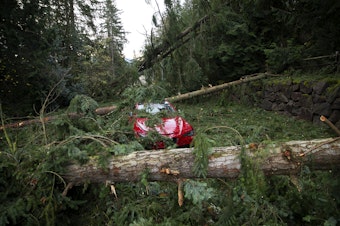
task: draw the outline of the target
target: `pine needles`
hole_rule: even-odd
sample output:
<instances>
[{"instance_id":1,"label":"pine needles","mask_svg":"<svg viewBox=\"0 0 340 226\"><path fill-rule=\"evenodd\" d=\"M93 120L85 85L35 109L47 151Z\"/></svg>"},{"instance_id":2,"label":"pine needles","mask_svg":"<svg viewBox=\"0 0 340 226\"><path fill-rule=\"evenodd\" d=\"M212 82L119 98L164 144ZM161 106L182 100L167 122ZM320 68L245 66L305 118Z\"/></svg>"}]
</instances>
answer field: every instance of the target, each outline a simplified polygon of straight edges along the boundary
<instances>
[{"instance_id":1,"label":"pine needles","mask_svg":"<svg viewBox=\"0 0 340 226\"><path fill-rule=\"evenodd\" d=\"M205 178L207 176L207 172L209 160L210 149L214 146L215 142L213 140L209 139L207 135L199 132L195 136L193 143L194 147L193 153L195 156L193 171L196 176Z\"/></svg>"}]
</instances>

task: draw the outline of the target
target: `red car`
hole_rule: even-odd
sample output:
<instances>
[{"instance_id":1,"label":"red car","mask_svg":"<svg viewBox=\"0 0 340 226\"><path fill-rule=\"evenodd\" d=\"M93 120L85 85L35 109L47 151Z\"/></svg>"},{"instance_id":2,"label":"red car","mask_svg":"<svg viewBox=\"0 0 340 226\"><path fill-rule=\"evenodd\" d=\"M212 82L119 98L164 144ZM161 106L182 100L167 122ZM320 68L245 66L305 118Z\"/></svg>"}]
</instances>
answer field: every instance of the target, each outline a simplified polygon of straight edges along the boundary
<instances>
[{"instance_id":1,"label":"red car","mask_svg":"<svg viewBox=\"0 0 340 226\"><path fill-rule=\"evenodd\" d=\"M138 138L142 138L147 136L150 131L155 131L159 134L164 137L170 138L175 145L176 143L176 147L189 147L193 139L194 133L193 127L184 119L176 114L176 110L169 102L165 101L166 102L160 103L136 104L135 108L137 112L134 118L134 123L133 127L135 134ZM148 127L148 120L152 120L149 118L158 114L162 115L160 119L161 123ZM158 149L162 149L166 147L165 141L160 140L155 143L152 148ZM144 117L138 115L143 112L147 114L151 114L151 117Z\"/></svg>"}]
</instances>

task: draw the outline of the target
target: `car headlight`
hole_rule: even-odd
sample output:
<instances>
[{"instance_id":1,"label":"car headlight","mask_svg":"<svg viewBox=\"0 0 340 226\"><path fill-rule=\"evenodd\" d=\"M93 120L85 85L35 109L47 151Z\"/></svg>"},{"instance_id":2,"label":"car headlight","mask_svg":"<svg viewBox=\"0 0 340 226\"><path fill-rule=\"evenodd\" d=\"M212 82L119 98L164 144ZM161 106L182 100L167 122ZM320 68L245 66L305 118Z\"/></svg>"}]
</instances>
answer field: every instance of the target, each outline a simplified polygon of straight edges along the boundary
<instances>
[{"instance_id":1,"label":"car headlight","mask_svg":"<svg viewBox=\"0 0 340 226\"><path fill-rule=\"evenodd\" d=\"M194 136L194 130L192 130L188 132L183 135L184 137L193 136Z\"/></svg>"}]
</instances>

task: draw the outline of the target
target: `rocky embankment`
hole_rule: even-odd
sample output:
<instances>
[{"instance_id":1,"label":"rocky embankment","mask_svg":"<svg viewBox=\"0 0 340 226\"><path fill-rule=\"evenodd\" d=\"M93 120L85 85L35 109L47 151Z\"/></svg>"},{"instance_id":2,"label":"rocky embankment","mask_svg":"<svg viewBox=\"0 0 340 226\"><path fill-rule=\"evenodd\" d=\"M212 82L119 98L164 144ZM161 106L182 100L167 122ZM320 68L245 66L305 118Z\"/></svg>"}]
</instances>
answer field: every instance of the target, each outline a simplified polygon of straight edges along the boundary
<instances>
[{"instance_id":1,"label":"rocky embankment","mask_svg":"<svg viewBox=\"0 0 340 226\"><path fill-rule=\"evenodd\" d=\"M258 81L243 85L247 87L240 87L239 90L233 90L232 98L248 102L260 107L266 110L279 112L288 115L293 116L316 123L320 123L320 116L322 115L328 118L336 127L340 128L340 78L335 78L333 79L326 79L315 81L306 81L294 82L291 78L285 81L261 82Z\"/></svg>"}]
</instances>

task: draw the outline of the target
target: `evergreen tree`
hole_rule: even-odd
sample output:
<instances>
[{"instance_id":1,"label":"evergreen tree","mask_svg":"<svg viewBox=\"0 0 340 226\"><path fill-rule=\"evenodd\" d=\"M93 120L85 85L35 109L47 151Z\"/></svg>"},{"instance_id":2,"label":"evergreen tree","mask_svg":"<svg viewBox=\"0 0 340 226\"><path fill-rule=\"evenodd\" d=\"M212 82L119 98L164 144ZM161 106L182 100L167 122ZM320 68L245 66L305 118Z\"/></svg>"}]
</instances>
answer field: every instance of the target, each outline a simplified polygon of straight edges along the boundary
<instances>
[{"instance_id":1,"label":"evergreen tree","mask_svg":"<svg viewBox=\"0 0 340 226\"><path fill-rule=\"evenodd\" d=\"M113 1L109 0L106 0L98 4L98 23L97 34L94 35L92 44L86 46L86 51L90 57L90 58L85 61L83 65L85 70L82 70L81 79L82 82L85 86L85 92L98 100L108 100L112 99L114 95L120 93L130 84L136 79L137 72L132 70L132 66L127 63L122 53L123 47L126 42L125 33L119 15L120 11L116 7Z\"/></svg>"},{"instance_id":2,"label":"evergreen tree","mask_svg":"<svg viewBox=\"0 0 340 226\"><path fill-rule=\"evenodd\" d=\"M1 96L1 100L5 111L12 109L16 111L8 111L15 115L20 115L20 110L27 112L32 111L33 105L39 105L49 79L46 76L46 72L49 71L50 44L47 18L48 10L40 1L1 1L0 23L1 23L0 48L1 80L0 84Z\"/></svg>"},{"instance_id":3,"label":"evergreen tree","mask_svg":"<svg viewBox=\"0 0 340 226\"><path fill-rule=\"evenodd\" d=\"M85 43L90 43L89 34L88 30L83 27L93 27L91 4L95 4L93 2L85 3L81 1L68 0L62 1L47 0L35 1L1 1L1 34L0 38L1 52L0 59L1 69L1 82L0 86L2 103L4 107L4 111L14 115L21 115L33 112L39 110L51 89L55 90L51 97L54 103L53 109L68 102L74 94L81 91L81 87L77 82L77 75L81 67L82 60L86 59L83 47ZM60 99L56 103L54 99Z\"/></svg>"},{"instance_id":4,"label":"evergreen tree","mask_svg":"<svg viewBox=\"0 0 340 226\"><path fill-rule=\"evenodd\" d=\"M335 13L339 6L338 1L284 1L262 0L225 1L217 0L186 0L183 6L179 6L177 1L165 1L166 10L161 23L157 23L157 33L152 33L149 44L145 47L144 61L143 66L153 69L147 71L150 77L156 80L163 79L169 86L173 93L197 89L200 86L208 83L215 84L236 79L244 75L266 71L280 73L290 69L298 69L302 67L302 58L313 56L334 54L339 48L338 38L340 30L337 25L340 19ZM194 29L190 28L202 18L207 18ZM328 60L328 65L333 64L333 60ZM187 35L182 36L185 30Z\"/></svg>"}]
</instances>

